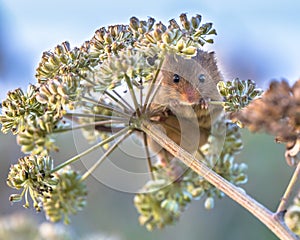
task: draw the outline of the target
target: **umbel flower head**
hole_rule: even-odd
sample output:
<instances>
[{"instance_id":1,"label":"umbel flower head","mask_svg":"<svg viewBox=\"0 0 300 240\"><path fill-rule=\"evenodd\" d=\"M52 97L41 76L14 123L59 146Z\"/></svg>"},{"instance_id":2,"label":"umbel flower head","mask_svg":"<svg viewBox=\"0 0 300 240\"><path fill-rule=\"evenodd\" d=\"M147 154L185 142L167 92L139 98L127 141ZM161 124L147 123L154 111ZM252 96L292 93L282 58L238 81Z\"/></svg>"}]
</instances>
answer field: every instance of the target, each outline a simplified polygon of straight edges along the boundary
<instances>
[{"instance_id":1,"label":"umbel flower head","mask_svg":"<svg viewBox=\"0 0 300 240\"><path fill-rule=\"evenodd\" d=\"M49 81L47 79L52 79L60 75L64 75L70 73L81 74L85 75L89 67L96 65L96 63L93 63L89 57L88 53L89 49L89 43L83 44L81 48L75 48L71 49L69 42L66 41L61 44L56 46L53 52L49 51L43 53L42 59L36 71L36 77L40 83Z\"/></svg>"},{"instance_id":2,"label":"umbel flower head","mask_svg":"<svg viewBox=\"0 0 300 240\"><path fill-rule=\"evenodd\" d=\"M12 188L19 190L23 189L22 194L12 194L10 197L10 201L15 202L21 201L25 194L25 203L24 207L29 208L30 204L28 200L28 193L32 200L34 208L38 211L44 210L46 215L49 220L55 222L64 219L64 223L70 223L69 215L74 214L85 206L87 193L86 185L81 180L81 176L69 167L67 167L57 172L52 173L53 167L53 159L48 156L30 155L19 159L18 164L12 165L7 180L7 184Z\"/></svg>"},{"instance_id":3,"label":"umbel flower head","mask_svg":"<svg viewBox=\"0 0 300 240\"><path fill-rule=\"evenodd\" d=\"M236 78L231 81L226 82L220 81L217 85L218 88L221 95L224 98L223 101L224 110L228 112L235 112L242 109L249 104L252 100L257 98L261 95L263 91L260 89L256 88L256 84L254 81L250 80L241 80L238 78Z\"/></svg>"},{"instance_id":4,"label":"umbel flower head","mask_svg":"<svg viewBox=\"0 0 300 240\"><path fill-rule=\"evenodd\" d=\"M75 214L84 208L86 204L87 190L85 183L81 181L81 175L77 172L73 170L69 167L67 167L53 174L58 183L52 191L47 193L47 195L42 199L43 205L43 209L47 218L51 221L54 222L60 221L62 218L65 224L70 224L69 214Z\"/></svg>"},{"instance_id":5,"label":"umbel flower head","mask_svg":"<svg viewBox=\"0 0 300 240\"><path fill-rule=\"evenodd\" d=\"M35 119L43 115L45 111L40 103L36 100L35 95L37 91L37 87L33 85L29 85L27 92L25 92L19 88L14 90L7 93L7 97L2 103L2 114L0 117L0 122L2 126L1 131L5 133L12 131L13 134L17 134L25 129L31 123L35 121Z\"/></svg>"},{"instance_id":6,"label":"umbel flower head","mask_svg":"<svg viewBox=\"0 0 300 240\"><path fill-rule=\"evenodd\" d=\"M236 115L237 119L252 131L264 131L275 136L277 141L280 142L286 143L287 149L286 154L286 158L289 164L293 164L294 161L300 149L299 141L300 121L300 79L291 86L284 80L280 81L271 81L269 88L260 98L253 101L244 109L237 114Z\"/></svg>"},{"instance_id":7,"label":"umbel flower head","mask_svg":"<svg viewBox=\"0 0 300 240\"><path fill-rule=\"evenodd\" d=\"M48 220L70 222L69 215L75 213L86 205L87 190L82 178L79 173L67 168L57 172L52 165L53 159L49 156L50 150L56 150L52 136L57 133L76 129L83 129L85 137L91 141L97 141L98 136L104 140L84 152L85 154L101 146L107 148L111 142L125 132L129 134L138 127L134 120L147 116L153 93L158 89L154 86L159 71L159 67L167 53L177 54L186 58L192 58L196 53L198 48L213 41L210 37L217 34L210 23L203 23L200 14L189 18L185 14L181 14L179 23L172 18L167 25L150 18L144 21L132 16L128 25L117 25L100 28L90 41L84 42L82 46L73 48L66 42L56 46L53 51L44 52L36 72L37 84L30 86L26 93L19 89L8 93L7 99L2 102L2 113L0 117L3 132L11 131L17 135L17 139L22 151L31 155L21 158L18 163L11 167L7 181L9 186L15 189L23 189L22 194L15 194L11 196L11 201L20 201L25 194L26 206L29 206L28 195L32 198L34 207L39 211L44 210ZM194 173L190 171L179 181L162 190L164 194L140 195L142 203L150 198L164 208L165 214L160 221L158 211L154 222L148 225L152 228L164 226L165 222L170 223L177 219L180 213L191 199L206 194L206 205L209 209L213 204L213 197L223 195ZM242 183L230 177L235 174L240 177L241 170L235 165L226 164L226 173L231 182ZM169 178L171 173L176 176L171 165L166 172L162 170L157 175L157 180L167 182L175 180ZM131 100L127 101L120 93L124 87L130 92ZM69 119L75 124L70 127L65 124ZM157 186L157 182L149 184L149 188ZM180 169L183 167L179 164L174 169ZM158 196L166 196L165 201ZM109 155L113 148L108 148Z\"/></svg>"},{"instance_id":8,"label":"umbel flower head","mask_svg":"<svg viewBox=\"0 0 300 240\"><path fill-rule=\"evenodd\" d=\"M25 203L24 207L29 208L30 204L28 200L28 192L32 200L34 208L38 211L42 210L41 209L41 200L45 193L53 191L54 186L57 184L57 180L55 180L53 175L51 171L53 167L53 159L48 156L44 156L30 155L19 159L18 163L11 166L8 176L7 181L8 186L18 190L23 189L22 194L12 194L10 197L10 201L14 202L21 201L25 194Z\"/></svg>"}]
</instances>

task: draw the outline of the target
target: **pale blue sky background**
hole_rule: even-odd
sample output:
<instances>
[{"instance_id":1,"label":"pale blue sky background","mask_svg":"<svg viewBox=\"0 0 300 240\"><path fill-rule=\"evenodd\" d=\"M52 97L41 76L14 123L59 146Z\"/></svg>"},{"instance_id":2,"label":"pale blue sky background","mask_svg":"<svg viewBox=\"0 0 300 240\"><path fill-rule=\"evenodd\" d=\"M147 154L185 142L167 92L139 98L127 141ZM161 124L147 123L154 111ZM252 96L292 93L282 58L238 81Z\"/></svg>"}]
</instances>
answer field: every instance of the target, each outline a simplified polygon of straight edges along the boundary
<instances>
[{"instance_id":1,"label":"pale blue sky background","mask_svg":"<svg viewBox=\"0 0 300 240\"><path fill-rule=\"evenodd\" d=\"M57 0L48 1L26 0L0 0L0 53L2 57L0 61L0 98L4 97L7 90L20 85L26 86L29 82L35 83L34 72L43 51L51 49L57 44L67 39L74 46L79 46L82 42L91 38L95 30L102 26L106 26L110 24L127 23L129 18L134 15L141 18L154 17L165 22L172 18L177 18L183 11L191 14L200 13L206 21L213 21L219 35L215 38L215 44L209 47L216 53L226 79L230 80L235 77L248 78L258 81L268 82L273 78L286 77L292 82L300 77L300 63L299 59L300 51L300 1L296 0L281 1L277 0L267 1L250 0L246 1L232 0L224 1L202 0L184 0L180 1L168 0L136 1L132 0L124 1L117 0L105 1L87 0L83 1Z\"/></svg>"}]
</instances>

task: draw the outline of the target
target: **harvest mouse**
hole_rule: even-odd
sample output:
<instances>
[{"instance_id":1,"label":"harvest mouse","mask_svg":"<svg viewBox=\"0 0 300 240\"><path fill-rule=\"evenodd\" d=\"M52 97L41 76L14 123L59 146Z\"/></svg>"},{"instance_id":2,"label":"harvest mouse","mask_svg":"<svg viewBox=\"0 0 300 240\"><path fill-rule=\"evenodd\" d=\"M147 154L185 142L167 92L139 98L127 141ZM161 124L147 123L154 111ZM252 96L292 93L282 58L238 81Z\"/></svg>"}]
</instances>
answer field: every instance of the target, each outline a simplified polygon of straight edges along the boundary
<instances>
[{"instance_id":1,"label":"harvest mouse","mask_svg":"<svg viewBox=\"0 0 300 240\"><path fill-rule=\"evenodd\" d=\"M221 106L210 104L210 101L221 101L222 99L217 89L217 83L223 79L217 65L213 52L206 52L201 50L197 50L197 55L189 59L183 57L175 54L166 55L163 61L161 69L158 75L159 88L150 106L150 110L155 112L157 108L164 108L165 115L157 118L153 118L160 127L166 134L170 138L184 149L192 154L196 154L199 147L206 143L211 130L211 127L221 114L222 110ZM158 153L159 160L163 163L168 162L172 156L163 149L155 142L152 139L148 138L150 149Z\"/></svg>"}]
</instances>

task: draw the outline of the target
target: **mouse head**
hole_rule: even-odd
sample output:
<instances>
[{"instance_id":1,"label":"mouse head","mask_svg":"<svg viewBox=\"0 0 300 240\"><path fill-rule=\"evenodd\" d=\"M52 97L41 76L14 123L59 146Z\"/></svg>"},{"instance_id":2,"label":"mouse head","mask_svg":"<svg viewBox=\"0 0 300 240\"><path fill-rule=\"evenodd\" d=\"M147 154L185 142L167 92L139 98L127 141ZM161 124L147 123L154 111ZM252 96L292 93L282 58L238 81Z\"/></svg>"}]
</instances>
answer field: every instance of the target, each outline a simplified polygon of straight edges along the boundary
<instances>
[{"instance_id":1,"label":"mouse head","mask_svg":"<svg viewBox=\"0 0 300 240\"><path fill-rule=\"evenodd\" d=\"M185 58L181 56L173 54L167 54L165 57L158 77L161 81L162 88L160 94L164 96L166 101L175 99L180 102L190 105L197 104L203 99L221 100L221 98L216 86L218 82L222 80L213 52L209 53L198 49L196 56L192 58Z\"/></svg>"}]
</instances>

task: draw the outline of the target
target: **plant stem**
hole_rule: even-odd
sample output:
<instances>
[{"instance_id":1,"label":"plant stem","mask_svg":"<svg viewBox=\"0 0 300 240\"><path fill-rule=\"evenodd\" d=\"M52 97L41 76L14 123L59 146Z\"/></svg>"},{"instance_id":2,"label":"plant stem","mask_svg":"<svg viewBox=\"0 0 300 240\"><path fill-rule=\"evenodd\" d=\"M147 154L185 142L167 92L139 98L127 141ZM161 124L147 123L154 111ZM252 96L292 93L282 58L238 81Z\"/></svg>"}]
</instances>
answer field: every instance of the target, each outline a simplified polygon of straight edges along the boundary
<instances>
[{"instance_id":1,"label":"plant stem","mask_svg":"<svg viewBox=\"0 0 300 240\"><path fill-rule=\"evenodd\" d=\"M132 116L130 115L125 113L123 109L118 109L107 104L104 104L87 97L82 97L83 99L96 105L112 111L123 116L127 116L125 117Z\"/></svg>"},{"instance_id":2,"label":"plant stem","mask_svg":"<svg viewBox=\"0 0 300 240\"><path fill-rule=\"evenodd\" d=\"M96 86L97 84L89 79L89 78L84 77L84 76L79 73L77 73L79 77L80 75L80 79L81 78L92 85L92 86Z\"/></svg>"},{"instance_id":3,"label":"plant stem","mask_svg":"<svg viewBox=\"0 0 300 240\"><path fill-rule=\"evenodd\" d=\"M118 137L122 135L126 132L128 131L129 127L127 127L114 134L95 145L79 154L68 160L67 160L56 167L51 171L52 173L57 171L74 162L81 158L82 156L86 155L102 146L107 143L108 143Z\"/></svg>"},{"instance_id":4,"label":"plant stem","mask_svg":"<svg viewBox=\"0 0 300 240\"><path fill-rule=\"evenodd\" d=\"M281 199L280 203L277 209L276 214L277 215L283 211L285 211L287 209L286 205L291 195L299 177L300 171L300 162L299 162L288 185L284 194Z\"/></svg>"},{"instance_id":5,"label":"plant stem","mask_svg":"<svg viewBox=\"0 0 300 240\"><path fill-rule=\"evenodd\" d=\"M207 103L214 105L219 105L221 106L225 103L222 101L213 101L211 100Z\"/></svg>"},{"instance_id":6,"label":"plant stem","mask_svg":"<svg viewBox=\"0 0 300 240\"><path fill-rule=\"evenodd\" d=\"M145 105L147 104L144 104L145 108L145 109L149 109L149 108L155 97L158 92L158 90L159 90L161 86L162 78L161 78L156 85L154 85L151 93L153 94L151 95L149 95L149 104Z\"/></svg>"},{"instance_id":7,"label":"plant stem","mask_svg":"<svg viewBox=\"0 0 300 240\"><path fill-rule=\"evenodd\" d=\"M159 64L158 68L155 74L154 79L150 82L150 86L146 95L144 105L142 111L143 113L146 110L148 103L154 87L157 80L158 75L161 69L161 68L163 61L162 59Z\"/></svg>"},{"instance_id":8,"label":"plant stem","mask_svg":"<svg viewBox=\"0 0 300 240\"><path fill-rule=\"evenodd\" d=\"M288 240L299 240L299 237L294 234L285 224L281 219L277 219L273 217L273 212L272 212L243 191L216 173L208 167L201 161L202 159L197 160L197 159L180 147L174 142L170 139L153 124L147 120L143 120L141 124L141 130L158 143L169 152L180 160L210 183L223 192L246 209L268 227L275 235L281 239Z\"/></svg>"},{"instance_id":9,"label":"plant stem","mask_svg":"<svg viewBox=\"0 0 300 240\"><path fill-rule=\"evenodd\" d=\"M87 117L94 118L99 118L106 119L119 120L124 122L128 122L129 117L123 117L115 116L105 115L95 114L79 113L73 112L75 113L69 112L71 113L67 113L63 116L67 117L71 116L71 117L75 116L73 117L80 117L89 118ZM72 120L71 118L70 120Z\"/></svg>"},{"instance_id":10,"label":"plant stem","mask_svg":"<svg viewBox=\"0 0 300 240\"><path fill-rule=\"evenodd\" d=\"M126 133L117 141L107 150L95 164L82 175L81 180L82 181L84 181L99 165L114 151L117 146L131 134L133 130L130 129L126 131L128 132Z\"/></svg>"},{"instance_id":11,"label":"plant stem","mask_svg":"<svg viewBox=\"0 0 300 240\"><path fill-rule=\"evenodd\" d=\"M148 145L147 136L144 132L143 135L144 143L146 154L148 166L150 172L151 180L152 180L156 179L154 177L152 164L150 154Z\"/></svg>"},{"instance_id":12,"label":"plant stem","mask_svg":"<svg viewBox=\"0 0 300 240\"><path fill-rule=\"evenodd\" d=\"M79 126L65 128L57 129L54 130L53 133L60 133L62 132L71 131L83 128L90 127L95 127L101 125L117 123L123 123L123 121L111 120L106 120L102 121L99 121L85 124L77 125Z\"/></svg>"},{"instance_id":13,"label":"plant stem","mask_svg":"<svg viewBox=\"0 0 300 240\"><path fill-rule=\"evenodd\" d=\"M121 96L116 90L112 90L113 93L125 104L128 108L129 109L133 112L134 112L134 110L132 106L124 99L125 98ZM121 103L119 100L118 103Z\"/></svg>"},{"instance_id":14,"label":"plant stem","mask_svg":"<svg viewBox=\"0 0 300 240\"><path fill-rule=\"evenodd\" d=\"M129 91L131 95L131 97L133 101L136 113L137 113L137 116L140 116L141 114L139 105L136 97L135 92L133 88L132 82L131 82L129 77L127 76L125 76L125 80L127 85L129 89Z\"/></svg>"}]
</instances>

